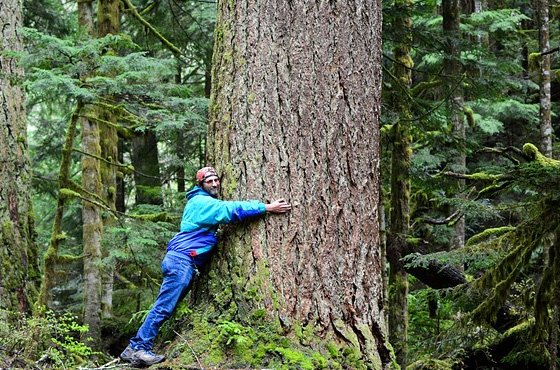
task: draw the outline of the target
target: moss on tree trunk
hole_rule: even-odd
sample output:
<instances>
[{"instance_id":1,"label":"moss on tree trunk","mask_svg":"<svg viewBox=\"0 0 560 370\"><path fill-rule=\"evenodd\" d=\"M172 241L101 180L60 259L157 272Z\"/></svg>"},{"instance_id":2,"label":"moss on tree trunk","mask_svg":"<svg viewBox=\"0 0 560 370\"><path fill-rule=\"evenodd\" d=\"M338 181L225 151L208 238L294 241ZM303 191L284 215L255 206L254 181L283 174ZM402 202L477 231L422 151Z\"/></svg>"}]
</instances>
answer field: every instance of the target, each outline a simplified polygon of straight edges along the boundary
<instances>
[{"instance_id":1,"label":"moss on tree trunk","mask_svg":"<svg viewBox=\"0 0 560 370\"><path fill-rule=\"evenodd\" d=\"M412 79L413 62L411 57L412 33L412 15L413 1L409 0L395 1L395 10L394 27L400 30L401 39L397 43L394 50L395 57L394 70L394 76L399 87L392 99L393 109L397 112L399 119L394 125L392 131L391 172L391 193L390 226L387 238L387 256L389 263L389 331L390 341L395 349L397 361L403 370L407 365L408 313L407 299L408 291L408 276L400 259L409 253L407 239L409 231L410 207L410 169L412 156L410 126L412 116L410 110L409 98Z\"/></svg>"}]
</instances>

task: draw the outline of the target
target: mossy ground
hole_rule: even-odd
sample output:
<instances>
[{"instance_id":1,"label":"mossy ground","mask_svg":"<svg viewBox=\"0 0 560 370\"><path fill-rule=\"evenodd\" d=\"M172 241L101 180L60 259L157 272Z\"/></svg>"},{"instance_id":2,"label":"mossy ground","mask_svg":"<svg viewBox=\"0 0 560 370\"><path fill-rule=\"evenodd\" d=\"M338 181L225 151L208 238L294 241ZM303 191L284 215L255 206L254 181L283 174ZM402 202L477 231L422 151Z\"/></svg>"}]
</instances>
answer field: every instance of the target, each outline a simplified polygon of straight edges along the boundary
<instances>
[{"instance_id":1,"label":"mossy ground","mask_svg":"<svg viewBox=\"0 0 560 370\"><path fill-rule=\"evenodd\" d=\"M162 329L162 336L169 336L170 330L176 336L160 348L160 353L165 353L168 359L157 368L163 369L186 368L227 369L260 369L264 368L275 369L364 369L373 368L365 363L359 350L351 345L339 343L331 337L324 339L317 336L311 325L304 326L297 323L293 332L286 333L280 323L262 315L262 310L257 310L251 316L251 325L242 325L236 322L220 319L210 322L202 312L189 312L185 316L177 315ZM179 332L171 329L182 322L183 331Z\"/></svg>"}]
</instances>

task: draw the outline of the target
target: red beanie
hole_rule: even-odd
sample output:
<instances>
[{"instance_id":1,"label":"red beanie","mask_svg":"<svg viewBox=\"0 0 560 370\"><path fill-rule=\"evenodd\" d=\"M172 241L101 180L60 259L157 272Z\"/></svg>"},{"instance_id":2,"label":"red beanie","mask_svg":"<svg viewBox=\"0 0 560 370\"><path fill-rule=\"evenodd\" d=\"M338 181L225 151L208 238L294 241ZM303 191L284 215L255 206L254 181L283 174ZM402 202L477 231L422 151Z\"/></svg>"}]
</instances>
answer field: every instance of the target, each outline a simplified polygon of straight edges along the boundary
<instances>
[{"instance_id":1,"label":"red beanie","mask_svg":"<svg viewBox=\"0 0 560 370\"><path fill-rule=\"evenodd\" d=\"M218 178L217 171L212 167L204 167L197 171L196 176L196 178L197 182L201 183L202 182L207 178L211 176L217 176Z\"/></svg>"}]
</instances>

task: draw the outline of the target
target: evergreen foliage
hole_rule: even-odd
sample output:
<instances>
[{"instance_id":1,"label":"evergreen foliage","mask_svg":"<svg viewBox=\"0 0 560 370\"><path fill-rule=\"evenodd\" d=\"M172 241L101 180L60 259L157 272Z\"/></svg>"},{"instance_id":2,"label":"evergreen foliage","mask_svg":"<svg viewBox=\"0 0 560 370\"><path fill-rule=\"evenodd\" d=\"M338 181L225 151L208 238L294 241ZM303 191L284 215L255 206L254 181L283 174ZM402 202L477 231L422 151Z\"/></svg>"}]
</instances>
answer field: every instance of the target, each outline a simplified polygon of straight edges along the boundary
<instances>
[{"instance_id":1,"label":"evergreen foliage","mask_svg":"<svg viewBox=\"0 0 560 370\"><path fill-rule=\"evenodd\" d=\"M509 2L486 4L476 11L465 3L461 16L461 38L452 41L460 44L463 76L452 82L443 72L443 45L450 36L442 34L442 18L433 1L418 1L413 6L413 85L408 92L385 69L383 111L384 132L388 133L396 121L399 108L391 105L390 94L407 94L413 106L413 116L410 121L413 140L411 207L412 228L408 240L414 253L405 258L408 267L428 268L435 260L443 266L450 264L463 267L467 284L452 294L442 291L435 300L427 299L428 291L414 278L410 282L414 288L409 296L411 368L447 368L472 365L467 362L478 354L491 366L540 366L548 361L546 343L549 339L554 308L555 267L553 247L556 233L556 208L557 171L555 162L542 157L531 144L519 149L527 142L539 143L539 112L537 71L530 63L538 64L537 31L532 23L533 11L529 5ZM445 102L456 88L463 88L465 101L465 119L468 123L466 148L462 148L446 119ZM505 316L516 317L509 324L532 322L539 316L539 325L525 325L521 336L529 341L517 345L505 344L509 355L492 353L498 344L520 341L519 332L504 334L491 326L501 325ZM459 217L465 217L469 241L464 249L448 252L453 233L452 227ZM392 52L400 30L384 27L384 51L387 64L397 62ZM463 149L467 154L467 173L453 166L453 159ZM384 25L393 25L393 2L384 3ZM384 136L383 149L388 158L393 138L389 135ZM427 336L423 331L434 327L443 317L448 321L437 334L433 328ZM433 316L434 301L439 309L446 306L445 316ZM456 178L467 179L463 189L456 186ZM391 189L386 182L383 192L388 199ZM384 162L384 171L388 174L388 162Z\"/></svg>"},{"instance_id":2,"label":"evergreen foliage","mask_svg":"<svg viewBox=\"0 0 560 370\"><path fill-rule=\"evenodd\" d=\"M80 336L87 332L88 328L78 323L77 317L70 314L57 315L51 311L46 312L43 316L27 318L13 313L0 310L0 363L1 368L31 368L52 369L69 368L88 363L88 359L94 355L103 355L95 352L84 343L80 341Z\"/></svg>"}]
</instances>

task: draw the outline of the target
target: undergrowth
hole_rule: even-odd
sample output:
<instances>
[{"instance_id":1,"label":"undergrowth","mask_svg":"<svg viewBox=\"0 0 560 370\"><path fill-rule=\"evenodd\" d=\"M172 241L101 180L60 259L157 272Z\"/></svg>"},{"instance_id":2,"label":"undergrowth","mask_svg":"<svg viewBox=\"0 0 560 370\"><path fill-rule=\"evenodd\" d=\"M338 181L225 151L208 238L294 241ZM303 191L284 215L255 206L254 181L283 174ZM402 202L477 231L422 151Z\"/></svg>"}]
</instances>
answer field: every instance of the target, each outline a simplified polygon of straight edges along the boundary
<instances>
[{"instance_id":1,"label":"undergrowth","mask_svg":"<svg viewBox=\"0 0 560 370\"><path fill-rule=\"evenodd\" d=\"M68 369L86 363L94 357L102 354L95 351L80 340L80 337L88 331L88 327L78 323L76 317L70 314L57 315L50 310L38 317L27 317L18 313L0 310L0 368L52 369Z\"/></svg>"}]
</instances>

